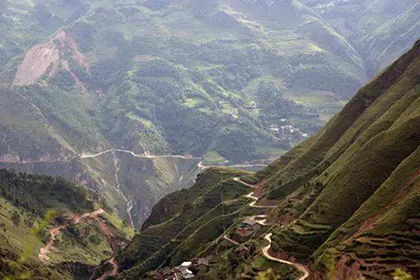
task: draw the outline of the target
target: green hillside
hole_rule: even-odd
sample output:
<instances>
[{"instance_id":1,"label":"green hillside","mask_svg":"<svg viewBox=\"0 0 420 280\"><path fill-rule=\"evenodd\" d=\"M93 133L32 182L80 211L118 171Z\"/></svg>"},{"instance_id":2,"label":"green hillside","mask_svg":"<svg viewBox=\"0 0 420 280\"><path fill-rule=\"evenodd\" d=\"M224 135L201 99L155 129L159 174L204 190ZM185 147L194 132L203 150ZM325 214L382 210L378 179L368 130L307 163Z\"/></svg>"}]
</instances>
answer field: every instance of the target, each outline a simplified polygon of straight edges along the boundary
<instances>
[{"instance_id":1,"label":"green hillside","mask_svg":"<svg viewBox=\"0 0 420 280\"><path fill-rule=\"evenodd\" d=\"M99 264L102 260L112 257L114 249L111 244L122 243L132 235L132 230L126 226L111 212L105 212L96 217L83 217L84 213L93 213L99 205L90 198L84 189L62 178L59 178L15 172L10 170L0 169L0 176L0 255L0 278L5 279L85 279L92 273L94 266ZM48 247L53 237L53 229L63 225L56 238L52 243L52 248ZM80 221L76 222L78 216ZM104 231L105 227L108 231Z\"/></svg>"},{"instance_id":2,"label":"green hillside","mask_svg":"<svg viewBox=\"0 0 420 280\"><path fill-rule=\"evenodd\" d=\"M419 206L420 88L420 41L410 50L359 91L342 110L317 134L293 149L264 169L256 173L238 173L233 170L210 169L201 174L193 188L168 195L156 205L142 230L118 256L121 263L117 279L158 279L162 273L182 273L178 266L185 261L192 261L191 270L198 279L261 279L255 277L281 277L287 279L323 279L392 279L392 273L410 273L416 280L419 276L417 233L420 219ZM243 223L248 223L248 229L244 228Z\"/></svg>"},{"instance_id":3,"label":"green hillside","mask_svg":"<svg viewBox=\"0 0 420 280\"><path fill-rule=\"evenodd\" d=\"M202 160L205 165L229 165L267 162L318 131L372 75L402 53L416 39L418 2L412 1L392 7L387 0L377 1L377 12L370 1L336 1L324 11L324 1L294 0L281 1L213 0L200 1L124 0L112 1L0 0L0 133L0 166L26 172L61 176L75 181L103 194L108 204L138 229L146 219L154 204L167 194L191 185L195 177L202 170L196 166ZM147 152L153 155L182 155L188 158L141 158L133 156ZM106 151L113 148L132 152L111 152L87 159L81 156ZM347 30L348 23L360 17L353 30ZM359 15L365 9L366 15Z\"/></svg>"}]
</instances>

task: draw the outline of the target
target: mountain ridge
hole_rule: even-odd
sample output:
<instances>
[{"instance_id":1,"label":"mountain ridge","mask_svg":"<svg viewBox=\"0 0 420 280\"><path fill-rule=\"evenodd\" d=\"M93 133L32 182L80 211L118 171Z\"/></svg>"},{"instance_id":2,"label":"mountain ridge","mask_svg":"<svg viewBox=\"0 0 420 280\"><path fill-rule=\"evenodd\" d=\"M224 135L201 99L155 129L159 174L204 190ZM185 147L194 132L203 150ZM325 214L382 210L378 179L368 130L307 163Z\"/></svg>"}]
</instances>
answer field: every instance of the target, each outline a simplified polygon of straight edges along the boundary
<instances>
[{"instance_id":1,"label":"mountain ridge","mask_svg":"<svg viewBox=\"0 0 420 280\"><path fill-rule=\"evenodd\" d=\"M419 265L415 256L417 249L416 235L419 219L419 168L418 155L420 142L419 125L420 40L410 50L359 91L345 107L316 135L302 143L261 171L242 175L242 180L230 174L215 189L212 174L218 171L209 169L197 180L202 184L169 196L158 203L143 229L123 251L119 258L122 265L116 279L133 279L140 276L146 279L154 279L168 267L174 272L182 262L193 261L192 269L199 279L237 279L241 277L254 277L270 268L275 275L293 279L306 276L283 266L278 267L266 260L287 260L286 264L298 264L308 270L310 279L378 279L392 279L392 273L402 267L417 278ZM245 189L239 196L213 200L219 205L204 214L199 214L206 209L201 203L200 195L205 191L214 196L224 197L219 187L228 185L232 192L241 186L254 189L249 195ZM264 222L248 237L239 235L241 224L249 222L250 217L264 217ZM179 229L190 211L191 206L198 207L194 212L201 216L178 235ZM164 232L166 238L159 241L166 244L153 248L153 255L144 254L144 247ZM203 271L199 264L203 258L210 258L210 263ZM211 227L224 225L217 233ZM257 201L249 204L250 197ZM265 244L266 240L270 241L269 248Z\"/></svg>"}]
</instances>

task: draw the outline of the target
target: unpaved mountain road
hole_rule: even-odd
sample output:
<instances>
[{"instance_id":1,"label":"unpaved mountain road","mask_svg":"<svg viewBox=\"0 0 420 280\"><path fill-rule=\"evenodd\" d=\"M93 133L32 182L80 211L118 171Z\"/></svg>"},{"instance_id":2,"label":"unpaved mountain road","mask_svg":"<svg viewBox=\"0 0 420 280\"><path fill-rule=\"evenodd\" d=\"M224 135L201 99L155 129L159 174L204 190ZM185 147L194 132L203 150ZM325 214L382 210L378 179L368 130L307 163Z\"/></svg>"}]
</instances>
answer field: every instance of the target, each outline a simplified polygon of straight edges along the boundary
<instances>
[{"instance_id":1,"label":"unpaved mountain road","mask_svg":"<svg viewBox=\"0 0 420 280\"><path fill-rule=\"evenodd\" d=\"M264 247L262 251L264 256L265 257L270 260L276 262L285 264L290 265L294 267L303 274L300 278L296 279L299 280L304 280L308 278L310 274L306 267L301 264L289 261L271 256L269 253L270 248L272 243L271 239L272 233L268 233L270 234L265 235L264 239L268 241L269 244L265 247Z\"/></svg>"},{"instance_id":2,"label":"unpaved mountain road","mask_svg":"<svg viewBox=\"0 0 420 280\"><path fill-rule=\"evenodd\" d=\"M88 218L95 218L99 216L101 214L105 212L102 208L100 209L90 213L85 213L81 215L76 215L68 222L62 225L57 226L52 228L49 230L50 238L46 246L42 247L38 255L39 260L45 265L49 265L49 259L48 255L54 248L54 243L61 231L62 230L68 226L71 225L79 224L83 219Z\"/></svg>"},{"instance_id":3,"label":"unpaved mountain road","mask_svg":"<svg viewBox=\"0 0 420 280\"><path fill-rule=\"evenodd\" d=\"M119 266L115 257L113 257L107 262L112 265L112 269L105 272L103 275L96 279L97 280L105 280L109 277L111 276L115 276L118 272Z\"/></svg>"},{"instance_id":4,"label":"unpaved mountain road","mask_svg":"<svg viewBox=\"0 0 420 280\"><path fill-rule=\"evenodd\" d=\"M200 160L196 166L200 169L206 169L214 167L220 167L241 168L264 167L268 165L260 163L252 164L244 164L222 165L205 165L203 162L204 157L199 157L188 155L174 155L170 154L164 155L156 155L146 152L142 154L137 154L132 151L123 149L113 148L114 149L109 149L101 152L92 154L83 152L78 156L82 159L86 159L98 157L110 153L119 152L129 154L137 158L151 159L168 158L175 158L187 160L189 159L196 160Z\"/></svg>"},{"instance_id":5,"label":"unpaved mountain road","mask_svg":"<svg viewBox=\"0 0 420 280\"><path fill-rule=\"evenodd\" d=\"M82 153L82 154L78 156L83 159L89 158L93 158L104 155L104 154L116 152L126 153L131 155L137 158L153 159L160 158L171 158L190 159L195 159L199 160L203 159L201 157L197 157L186 155L169 155L171 154L165 155L155 155L145 152L147 153L141 154L137 154L132 151L123 149L119 149L116 148L107 150L94 154Z\"/></svg>"},{"instance_id":6,"label":"unpaved mountain road","mask_svg":"<svg viewBox=\"0 0 420 280\"><path fill-rule=\"evenodd\" d=\"M50 235L50 239L46 246L42 247L38 255L39 260L45 265L49 265L49 259L48 255L54 248L54 242L57 238L57 237L63 229L70 225L80 224L85 218L94 219L98 218L102 214L106 212L101 208L93 212L76 215L68 222L62 225L54 227L49 230ZM115 255L107 262L112 265L112 269L105 271L103 275L96 280L104 280L111 276L113 276L117 274L119 268L118 263L115 257L116 248L115 242L114 235L107 225L101 219L97 219L97 223L102 232L107 236L109 244Z\"/></svg>"},{"instance_id":7,"label":"unpaved mountain road","mask_svg":"<svg viewBox=\"0 0 420 280\"><path fill-rule=\"evenodd\" d=\"M259 197L257 197L253 194L256 193L253 191L248 194L247 194L243 197L249 198L253 200L252 202L248 204L250 207L257 208L263 208L261 209L268 208L274 208L277 206L275 205L256 205L256 204L259 199ZM250 184L243 181L238 177L235 177L234 180L235 181L240 183L248 187L255 189L258 187L255 185Z\"/></svg>"},{"instance_id":8,"label":"unpaved mountain road","mask_svg":"<svg viewBox=\"0 0 420 280\"><path fill-rule=\"evenodd\" d=\"M269 252L272 243L271 239L272 233L268 233L270 234L265 235L264 239L268 241L268 245L262 249L263 256L269 260L280 263L286 264L294 267L303 274L298 280L304 280L308 278L310 274L307 268L301 264L278 258L270 255ZM256 204L259 198L254 196L254 192L252 192L244 196L253 200L252 202L247 205L256 208L273 208L277 206L261 206ZM248 218L262 225L267 225L266 220L267 215L255 215ZM240 183L256 190L257 186L242 181L239 177L235 177L234 180ZM230 241L227 236L225 234L224 238ZM237 243L236 241L232 240L232 241Z\"/></svg>"}]
</instances>

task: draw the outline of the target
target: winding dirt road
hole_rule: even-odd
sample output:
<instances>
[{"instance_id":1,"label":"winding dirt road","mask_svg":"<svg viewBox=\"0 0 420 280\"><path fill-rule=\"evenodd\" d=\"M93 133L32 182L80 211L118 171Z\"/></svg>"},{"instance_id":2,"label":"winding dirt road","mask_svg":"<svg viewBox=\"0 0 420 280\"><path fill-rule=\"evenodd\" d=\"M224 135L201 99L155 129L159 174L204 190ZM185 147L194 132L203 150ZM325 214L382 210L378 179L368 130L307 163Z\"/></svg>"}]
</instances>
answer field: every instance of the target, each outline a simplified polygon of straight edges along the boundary
<instances>
[{"instance_id":1,"label":"winding dirt road","mask_svg":"<svg viewBox=\"0 0 420 280\"><path fill-rule=\"evenodd\" d=\"M78 156L82 159L85 159L98 157L109 153L118 152L129 154L137 158L153 159L164 158L170 158L189 159L200 160L196 166L200 169L206 169L214 167L221 167L240 168L263 167L267 166L267 164L258 163L254 164L245 164L223 165L205 165L203 162L203 157L197 157L189 155L174 155L170 154L164 155L154 155L148 152L141 154L137 154L132 151L123 149L114 148L110 149L97 153L93 154L83 152Z\"/></svg>"},{"instance_id":2,"label":"winding dirt road","mask_svg":"<svg viewBox=\"0 0 420 280\"><path fill-rule=\"evenodd\" d=\"M256 193L253 191L248 194L244 195L244 197L249 198L253 200L252 202L248 204L250 207L263 209L266 208L274 208L277 206L275 205L256 205L256 204L259 199L259 197L257 197L253 194ZM248 187L255 189L257 188L257 186L247 183L241 180L239 177L235 177L234 180L235 181L240 183Z\"/></svg>"},{"instance_id":3,"label":"winding dirt road","mask_svg":"<svg viewBox=\"0 0 420 280\"><path fill-rule=\"evenodd\" d=\"M207 166L203 164L202 157L197 157L181 155L154 155L147 152L143 154L137 154L132 151L123 149L113 148L94 154L82 152L83 153L78 156L82 159L87 159L94 158L102 156L106 154L113 153L114 157L113 161L114 161L115 172L114 176L116 184L113 188L120 196L124 201L126 205L126 210L128 218L130 224L134 229L134 224L132 214L132 210L134 206L133 199L128 198L121 189L121 185L119 181L118 175L120 167L120 163L118 158L114 153L119 152L129 154L137 158L151 159L164 158L172 158L189 159L200 160L197 165L197 168L202 169L206 169L217 166ZM232 167L243 168L257 166L264 166L262 165L240 165L224 166L227 167ZM254 207L258 208L260 207L255 205ZM240 183L246 184L244 181ZM234 178L238 180L240 178Z\"/></svg>"},{"instance_id":4,"label":"winding dirt road","mask_svg":"<svg viewBox=\"0 0 420 280\"><path fill-rule=\"evenodd\" d=\"M39 260L45 265L49 265L49 259L48 255L54 248L54 243L61 231L68 226L78 224L82 222L86 218L94 219L98 218L102 214L106 212L102 208L90 213L85 213L81 215L75 215L72 220L62 225L53 228L49 230L50 236L51 236L46 246L42 247L38 255ZM100 277L96 280L104 280L111 276L113 276L117 274L119 267L118 263L115 257L116 248L114 236L112 232L104 222L100 219L97 220L98 225L104 234L107 236L109 245L110 245L114 253L114 257L113 257L107 262L112 265L112 269L107 271Z\"/></svg>"},{"instance_id":5,"label":"winding dirt road","mask_svg":"<svg viewBox=\"0 0 420 280\"><path fill-rule=\"evenodd\" d=\"M106 271L103 275L96 279L97 280L105 280L109 277L111 276L115 276L118 272L119 267L117 261L115 257L113 257L107 262L112 265L112 269L108 271Z\"/></svg>"},{"instance_id":6,"label":"winding dirt road","mask_svg":"<svg viewBox=\"0 0 420 280\"><path fill-rule=\"evenodd\" d=\"M52 251L54 247L54 243L57 237L61 230L67 226L68 225L63 225L51 229L49 230L50 238L46 246L42 247L39 252L38 257L42 264L47 265L49 264L49 259L48 254Z\"/></svg>"},{"instance_id":7,"label":"winding dirt road","mask_svg":"<svg viewBox=\"0 0 420 280\"><path fill-rule=\"evenodd\" d=\"M187 155L188 156L182 155L169 155L171 154L165 155L154 155L147 152L143 154L137 154L132 151L123 149L112 148L114 149L111 149L94 154L82 153L79 157L83 159L89 158L93 158L104 155L105 154L115 152L120 152L129 154L137 158L155 159L158 158L171 158L190 159L203 159L200 157L195 157Z\"/></svg>"},{"instance_id":8,"label":"winding dirt road","mask_svg":"<svg viewBox=\"0 0 420 280\"><path fill-rule=\"evenodd\" d=\"M268 245L262 249L263 256L269 260L280 263L286 264L294 267L303 274L298 280L304 280L308 278L310 274L307 268L301 264L278 258L270 255L269 252L272 243L271 239L272 233L268 233L270 234L265 235L264 239L268 241ZM248 205L255 208L273 208L277 206L263 206L255 205L259 198L254 196L254 192L252 192L244 196L253 200L254 201L248 204ZM267 215L255 215L248 218L262 225L268 225L266 221ZM234 180L247 186L254 189L256 188L256 186L242 181L239 177L235 177ZM226 236L225 234L224 238L230 241L231 239ZM232 240L233 241L237 243L236 241Z\"/></svg>"},{"instance_id":9,"label":"winding dirt road","mask_svg":"<svg viewBox=\"0 0 420 280\"><path fill-rule=\"evenodd\" d=\"M82 219L89 218L95 218L99 216L101 214L105 212L102 208L100 209L90 213L85 213L81 215L75 215L72 219L72 220L62 225L57 226L49 230L50 238L46 246L42 247L38 255L39 260L45 265L49 265L49 258L48 254L54 249L54 243L57 238L57 237L63 229L70 225L78 224L80 223Z\"/></svg>"},{"instance_id":10,"label":"winding dirt road","mask_svg":"<svg viewBox=\"0 0 420 280\"><path fill-rule=\"evenodd\" d=\"M270 234L265 235L264 239L268 241L269 244L265 247L263 248L262 252L264 256L265 257L270 260L276 262L285 264L290 265L294 267L303 274L300 278L296 279L299 280L304 280L308 278L309 276L309 272L306 268L306 267L301 264L274 257L269 254L269 251L271 247L272 242L271 239L272 233L268 233Z\"/></svg>"}]
</instances>

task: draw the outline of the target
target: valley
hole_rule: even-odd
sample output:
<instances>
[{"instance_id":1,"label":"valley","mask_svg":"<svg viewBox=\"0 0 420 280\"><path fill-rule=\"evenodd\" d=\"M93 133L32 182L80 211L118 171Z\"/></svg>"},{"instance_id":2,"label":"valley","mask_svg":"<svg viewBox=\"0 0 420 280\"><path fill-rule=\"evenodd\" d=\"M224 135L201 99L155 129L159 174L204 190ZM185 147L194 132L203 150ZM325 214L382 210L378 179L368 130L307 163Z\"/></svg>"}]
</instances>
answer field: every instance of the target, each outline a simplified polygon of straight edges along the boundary
<instances>
[{"instance_id":1,"label":"valley","mask_svg":"<svg viewBox=\"0 0 420 280\"><path fill-rule=\"evenodd\" d=\"M369 278L393 279L393 275L404 275L410 279L418 278L419 264L415 257L418 245L416 239L419 217L418 205L419 197L418 155L420 143L418 121L420 45L418 41L414 47L358 92L339 114L320 132L257 172L241 171L224 167L215 167L205 170L190 189L168 195L156 205L140 231L118 256L121 267L116 279L135 279L139 276L145 279L159 279L176 275L187 278L192 274L198 279L252 279L260 277L271 279L356 279Z\"/></svg>"},{"instance_id":2,"label":"valley","mask_svg":"<svg viewBox=\"0 0 420 280\"><path fill-rule=\"evenodd\" d=\"M46 2L2 0L0 52L0 103L2 110L0 117L0 167L33 173L61 176L85 185L92 191L103 193L108 204L137 228L146 220L154 204L168 193L190 186L203 167L224 166L256 170L263 167L301 141L316 133L345 103L356 90L388 62L396 58L414 42L418 21L415 15L419 5L412 0L392 10L385 0L378 10L382 17L377 17L365 28L363 18L351 32L334 17L350 6L345 22L365 8L367 17L375 13L373 5L356 1L323 6L322 1L280 1L271 4L263 0L251 2L243 0L228 1L209 0L200 5L191 0L173 1L150 0L132 1L73 1L50 0ZM380 30L401 30L411 25L396 41L382 36ZM367 52L366 41L360 38L371 37L373 42L380 42L385 49L378 48L372 43L372 51ZM117 183L113 152L118 153L120 169ZM400 24L390 26L396 16L400 18Z\"/></svg>"},{"instance_id":3,"label":"valley","mask_svg":"<svg viewBox=\"0 0 420 280\"><path fill-rule=\"evenodd\" d=\"M420 4L418 0L117 0L0 0L0 278L7 280L94 280L166 279L333 280L420 279L418 257L419 208Z\"/></svg>"}]
</instances>

